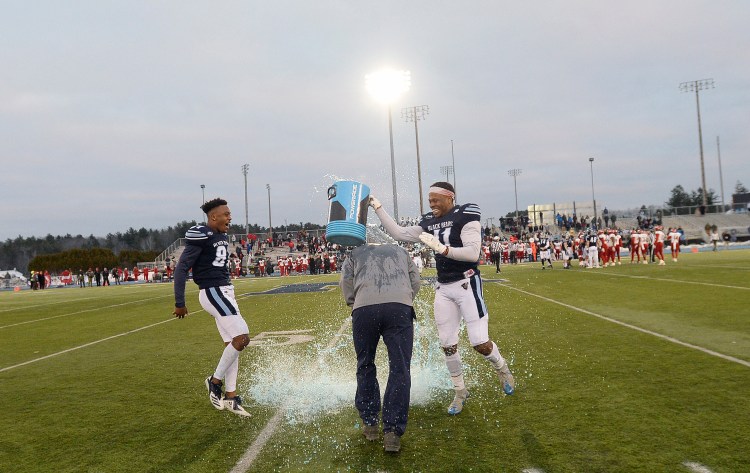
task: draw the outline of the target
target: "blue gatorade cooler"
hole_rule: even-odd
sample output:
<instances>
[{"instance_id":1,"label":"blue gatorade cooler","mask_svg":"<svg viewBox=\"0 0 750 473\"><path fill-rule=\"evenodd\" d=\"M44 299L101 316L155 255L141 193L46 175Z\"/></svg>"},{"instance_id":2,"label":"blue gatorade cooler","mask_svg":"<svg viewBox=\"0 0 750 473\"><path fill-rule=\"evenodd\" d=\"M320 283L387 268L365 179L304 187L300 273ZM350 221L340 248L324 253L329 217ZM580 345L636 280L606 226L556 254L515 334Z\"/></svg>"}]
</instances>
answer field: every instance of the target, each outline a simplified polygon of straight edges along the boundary
<instances>
[{"instance_id":1,"label":"blue gatorade cooler","mask_svg":"<svg viewBox=\"0 0 750 473\"><path fill-rule=\"evenodd\" d=\"M366 242L366 225L369 200L369 187L359 182L342 180L336 182L328 189L329 209L329 219L326 229L326 240L344 246L357 246Z\"/></svg>"}]
</instances>

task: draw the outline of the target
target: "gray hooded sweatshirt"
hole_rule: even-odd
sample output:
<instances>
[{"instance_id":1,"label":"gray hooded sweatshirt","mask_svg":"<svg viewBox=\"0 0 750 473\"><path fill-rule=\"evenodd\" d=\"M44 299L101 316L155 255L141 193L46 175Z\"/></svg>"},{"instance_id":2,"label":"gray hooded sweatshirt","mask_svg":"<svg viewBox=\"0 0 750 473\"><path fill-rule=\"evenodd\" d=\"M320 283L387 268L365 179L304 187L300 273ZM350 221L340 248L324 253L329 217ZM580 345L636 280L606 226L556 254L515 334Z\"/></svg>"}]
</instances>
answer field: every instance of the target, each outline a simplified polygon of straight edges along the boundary
<instances>
[{"instance_id":1,"label":"gray hooded sweatshirt","mask_svg":"<svg viewBox=\"0 0 750 473\"><path fill-rule=\"evenodd\" d=\"M354 309L370 305L389 303L399 303L411 306L420 286L420 278L418 270L406 250L394 244L374 245L366 245L355 248L343 264L340 285L347 305Z\"/></svg>"}]
</instances>

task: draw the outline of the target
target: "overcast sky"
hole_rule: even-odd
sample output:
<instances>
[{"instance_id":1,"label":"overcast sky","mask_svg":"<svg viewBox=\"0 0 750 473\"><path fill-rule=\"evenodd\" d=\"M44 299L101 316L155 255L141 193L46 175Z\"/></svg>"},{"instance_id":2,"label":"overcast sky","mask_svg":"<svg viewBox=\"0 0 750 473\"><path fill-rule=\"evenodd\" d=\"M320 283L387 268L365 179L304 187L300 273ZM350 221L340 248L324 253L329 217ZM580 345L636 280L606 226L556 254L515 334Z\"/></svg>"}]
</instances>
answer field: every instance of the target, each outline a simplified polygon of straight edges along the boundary
<instances>
[{"instance_id":1,"label":"overcast sky","mask_svg":"<svg viewBox=\"0 0 750 473\"><path fill-rule=\"evenodd\" d=\"M737 179L750 187L750 4L746 0L602 1L287 1L4 1L0 18L0 188L2 192L0 239L65 233L102 236L131 228L162 228L182 220L200 219L201 183L208 199L219 195L229 200L235 223L245 224L242 164L248 163L249 222L268 225L268 199L265 185L270 183L273 226L299 221L326 223L328 205L324 190L337 178L360 179L391 210L392 200L387 108L367 96L364 75L386 66L411 71L412 88L393 105L393 127L400 216L419 214L414 125L401 119L402 107L428 104L431 112L419 126L423 186L441 179L440 166L451 165L451 144L454 140L458 200L479 204L485 217L499 217L515 208L511 167L524 169L518 180L519 208L534 203L591 201L590 157L594 157L595 190L599 208L620 209L663 203L677 183L692 191L701 184L695 95L678 90L681 82L713 77L716 87L700 94L707 184L720 195L716 139L720 135L725 192L728 201Z\"/></svg>"}]
</instances>

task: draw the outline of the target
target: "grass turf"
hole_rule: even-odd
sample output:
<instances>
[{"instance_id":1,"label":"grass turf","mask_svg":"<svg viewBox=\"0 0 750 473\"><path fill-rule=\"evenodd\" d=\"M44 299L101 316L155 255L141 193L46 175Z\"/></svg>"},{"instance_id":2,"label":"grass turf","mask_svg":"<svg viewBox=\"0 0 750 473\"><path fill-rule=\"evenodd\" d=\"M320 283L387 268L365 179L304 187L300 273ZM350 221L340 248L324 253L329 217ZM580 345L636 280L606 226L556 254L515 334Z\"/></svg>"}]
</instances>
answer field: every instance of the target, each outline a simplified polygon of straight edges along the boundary
<instances>
[{"instance_id":1,"label":"grass turf","mask_svg":"<svg viewBox=\"0 0 750 473\"><path fill-rule=\"evenodd\" d=\"M597 270L541 270L537 264L503 268L501 282L485 282L484 293L490 316L490 334L510 362L517 379L517 394L503 397L493 372L462 336L464 365L472 396L460 416L450 417L445 411L452 396L447 379L423 402L413 404L401 454L385 455L380 442L365 442L353 404L354 358L349 329L344 324L349 314L337 289L310 293L262 294L281 285L338 280L336 275L235 281L239 304L254 336L262 332L305 330L314 340L301 344L251 346L242 354L240 388L254 417L245 420L210 408L202 381L214 368L222 347L211 317L201 311L193 283L188 291L189 318L171 319L171 285L158 284L0 294L0 472L202 472L229 471L285 401L289 411L252 464L252 471L521 471L530 467L549 472L689 471L681 464L693 460L717 472L743 471L750 462L745 440L750 437L750 368L592 316L567 306L580 308L749 362L750 358L750 320L748 316L750 251L684 254L678 263L665 266L626 265ZM435 339L427 337L415 347L415 362L440 363ZM421 289L417 310L421 327L431 327L431 288ZM327 398L302 399L316 389L340 398L322 410L315 408ZM263 382L283 397L261 403ZM290 386L300 379L308 391L283 390L285 374ZM315 373L334 390L305 381ZM495 279L494 268L482 267L485 279ZM296 404L311 402L309 415ZM388 366L380 353L381 377ZM343 337L334 336L344 326Z\"/></svg>"}]
</instances>

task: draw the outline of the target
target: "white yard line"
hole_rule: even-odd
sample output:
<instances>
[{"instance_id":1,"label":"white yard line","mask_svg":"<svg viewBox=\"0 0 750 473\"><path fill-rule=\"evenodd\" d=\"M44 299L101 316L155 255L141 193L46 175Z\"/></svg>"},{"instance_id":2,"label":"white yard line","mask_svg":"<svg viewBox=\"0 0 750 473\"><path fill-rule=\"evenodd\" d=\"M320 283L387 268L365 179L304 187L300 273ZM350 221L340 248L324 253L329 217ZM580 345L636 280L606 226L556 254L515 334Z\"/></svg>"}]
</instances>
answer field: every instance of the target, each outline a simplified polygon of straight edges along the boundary
<instances>
[{"instance_id":1,"label":"white yard line","mask_svg":"<svg viewBox=\"0 0 750 473\"><path fill-rule=\"evenodd\" d=\"M50 320L52 319L85 313L98 311L111 308L118 307L141 302L167 297L173 297L172 293L167 295L157 296L144 299L106 306L83 310L75 312L53 316L37 319L1 326L0 329L3 329L16 326Z\"/></svg>"},{"instance_id":2,"label":"white yard line","mask_svg":"<svg viewBox=\"0 0 750 473\"><path fill-rule=\"evenodd\" d=\"M578 307L561 302L530 292L503 284L501 284L503 287L559 305L613 323L647 334L663 339L676 344L700 351L707 354L748 367L750 367L750 362L724 354L668 336L646 329L624 322Z\"/></svg>"},{"instance_id":3,"label":"white yard line","mask_svg":"<svg viewBox=\"0 0 750 473\"><path fill-rule=\"evenodd\" d=\"M691 281L678 279L658 278L643 276L637 276L607 272L606 273L603 267L601 270L595 273L606 276L612 276L636 279L641 279L676 283L683 284L690 284L724 288L746 290L750 290L750 287L726 285L696 281Z\"/></svg>"},{"instance_id":4,"label":"white yard line","mask_svg":"<svg viewBox=\"0 0 750 473\"><path fill-rule=\"evenodd\" d=\"M277 410L274 415L268 422L253 442L248 448L229 473L244 473L249 469L268 441L274 434L281 424L288 405L295 400L287 399ZM325 354L328 350L332 349L339 338L349 326L352 317L346 317L338 331L332 338L323 352Z\"/></svg>"},{"instance_id":5,"label":"white yard line","mask_svg":"<svg viewBox=\"0 0 750 473\"><path fill-rule=\"evenodd\" d=\"M141 331L176 319L172 318L125 332L98 340L74 347L58 352L14 365L2 368L0 368L0 372L4 372L16 368L54 357L94 345L106 341Z\"/></svg>"},{"instance_id":6,"label":"white yard line","mask_svg":"<svg viewBox=\"0 0 750 473\"><path fill-rule=\"evenodd\" d=\"M705 466L699 463L695 462L692 462L686 461L682 464L692 472L697 473L713 473L712 470Z\"/></svg>"}]
</instances>

